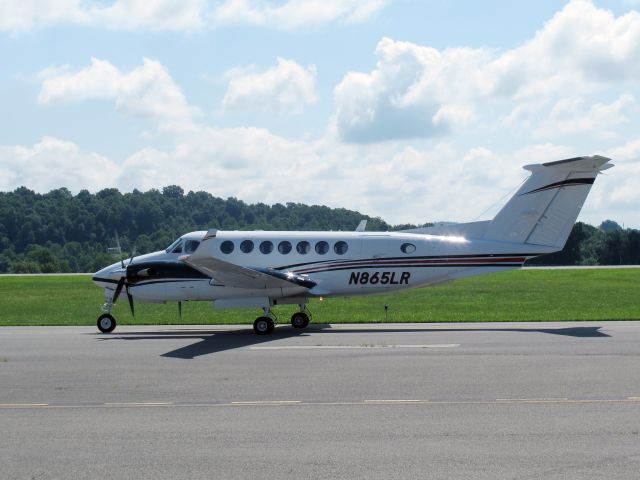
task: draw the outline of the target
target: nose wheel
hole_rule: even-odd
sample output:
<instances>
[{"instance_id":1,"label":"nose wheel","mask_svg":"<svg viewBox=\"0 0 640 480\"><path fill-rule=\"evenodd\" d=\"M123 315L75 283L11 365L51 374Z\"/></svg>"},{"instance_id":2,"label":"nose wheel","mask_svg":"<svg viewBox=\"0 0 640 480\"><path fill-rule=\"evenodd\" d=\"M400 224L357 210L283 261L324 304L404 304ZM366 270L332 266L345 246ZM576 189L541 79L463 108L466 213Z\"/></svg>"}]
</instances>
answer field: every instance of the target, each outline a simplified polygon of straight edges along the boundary
<instances>
[{"instance_id":1,"label":"nose wheel","mask_svg":"<svg viewBox=\"0 0 640 480\"><path fill-rule=\"evenodd\" d=\"M103 333L109 333L113 331L116 327L116 320L110 313L106 313L99 316L97 320L97 328Z\"/></svg>"}]
</instances>

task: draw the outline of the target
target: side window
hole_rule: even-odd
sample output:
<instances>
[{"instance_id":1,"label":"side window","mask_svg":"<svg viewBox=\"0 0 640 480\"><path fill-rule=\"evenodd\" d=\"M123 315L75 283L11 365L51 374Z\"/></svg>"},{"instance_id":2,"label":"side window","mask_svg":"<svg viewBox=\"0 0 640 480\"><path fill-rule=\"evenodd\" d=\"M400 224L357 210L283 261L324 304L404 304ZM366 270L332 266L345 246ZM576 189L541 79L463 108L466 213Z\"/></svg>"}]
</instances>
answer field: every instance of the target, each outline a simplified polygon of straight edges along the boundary
<instances>
[{"instance_id":1,"label":"side window","mask_svg":"<svg viewBox=\"0 0 640 480\"><path fill-rule=\"evenodd\" d=\"M339 241L335 243L334 248L335 253L339 255L343 255L347 252L348 248L348 244L343 241Z\"/></svg>"},{"instance_id":2,"label":"side window","mask_svg":"<svg viewBox=\"0 0 640 480\"><path fill-rule=\"evenodd\" d=\"M264 241L260 243L259 248L260 252L264 254L268 254L272 252L273 248L273 243L270 241Z\"/></svg>"},{"instance_id":3,"label":"side window","mask_svg":"<svg viewBox=\"0 0 640 480\"><path fill-rule=\"evenodd\" d=\"M288 241L283 241L278 244L278 251L282 254L287 254L291 251L292 247L291 243Z\"/></svg>"},{"instance_id":4,"label":"side window","mask_svg":"<svg viewBox=\"0 0 640 480\"><path fill-rule=\"evenodd\" d=\"M321 242L317 242L315 246L315 250L318 254L323 255L327 253L329 249L329 244L325 241L319 241Z\"/></svg>"},{"instance_id":5,"label":"side window","mask_svg":"<svg viewBox=\"0 0 640 480\"><path fill-rule=\"evenodd\" d=\"M297 243L296 248L297 252L301 254L306 254L309 252L310 248L310 243L306 241L301 241Z\"/></svg>"},{"instance_id":6,"label":"side window","mask_svg":"<svg viewBox=\"0 0 640 480\"><path fill-rule=\"evenodd\" d=\"M415 252L416 248L415 245L414 245L410 243L403 243L400 248L403 253L408 254Z\"/></svg>"},{"instance_id":7,"label":"side window","mask_svg":"<svg viewBox=\"0 0 640 480\"><path fill-rule=\"evenodd\" d=\"M232 241L226 240L220 245L220 249L222 253L229 254L233 252L234 248L234 244Z\"/></svg>"},{"instance_id":8,"label":"side window","mask_svg":"<svg viewBox=\"0 0 640 480\"><path fill-rule=\"evenodd\" d=\"M171 252L172 253L182 253L182 242L179 242Z\"/></svg>"},{"instance_id":9,"label":"side window","mask_svg":"<svg viewBox=\"0 0 640 480\"><path fill-rule=\"evenodd\" d=\"M251 253L254 248L254 243L250 240L245 240L241 242L240 246L240 250L244 253Z\"/></svg>"},{"instance_id":10,"label":"side window","mask_svg":"<svg viewBox=\"0 0 640 480\"><path fill-rule=\"evenodd\" d=\"M190 254L194 252L198 247L200 243L199 241L195 240L188 240L185 242L185 246L184 250L186 254Z\"/></svg>"}]
</instances>

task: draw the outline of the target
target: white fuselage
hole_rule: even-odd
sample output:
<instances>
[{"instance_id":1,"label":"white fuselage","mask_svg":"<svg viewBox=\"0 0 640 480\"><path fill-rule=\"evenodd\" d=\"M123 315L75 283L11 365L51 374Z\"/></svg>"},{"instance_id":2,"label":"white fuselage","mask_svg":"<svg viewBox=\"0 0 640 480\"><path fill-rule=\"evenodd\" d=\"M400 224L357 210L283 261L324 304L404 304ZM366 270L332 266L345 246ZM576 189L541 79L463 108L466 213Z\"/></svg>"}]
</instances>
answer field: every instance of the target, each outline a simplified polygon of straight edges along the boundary
<instances>
[{"instance_id":1,"label":"white fuselage","mask_svg":"<svg viewBox=\"0 0 640 480\"><path fill-rule=\"evenodd\" d=\"M469 240L461 237L389 232L322 232L218 231L214 240L205 243L211 256L236 265L299 275L311 279L316 285L310 289L295 285L287 288L255 289L231 287L188 267L143 278L131 285L129 291L136 300L156 302L266 297L276 299L291 297L366 295L435 284L469 276L520 268L526 259L549 252L551 248L497 241ZM94 282L112 291L123 272L121 263L116 263L94 274ZM178 263L185 252L179 245L172 250L162 251L134 258L132 264L157 261ZM200 241L207 232L194 232L181 237L183 249L187 241Z\"/></svg>"}]
</instances>

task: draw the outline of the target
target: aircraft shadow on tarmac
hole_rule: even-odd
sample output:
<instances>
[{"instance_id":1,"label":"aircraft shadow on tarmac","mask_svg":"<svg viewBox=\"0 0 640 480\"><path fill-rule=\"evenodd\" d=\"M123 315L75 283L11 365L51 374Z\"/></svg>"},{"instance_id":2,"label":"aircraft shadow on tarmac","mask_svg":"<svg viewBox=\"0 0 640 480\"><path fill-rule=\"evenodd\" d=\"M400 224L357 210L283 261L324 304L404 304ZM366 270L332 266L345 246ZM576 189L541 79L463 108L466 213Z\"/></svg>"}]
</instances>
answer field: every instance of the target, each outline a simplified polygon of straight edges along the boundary
<instances>
[{"instance_id":1,"label":"aircraft shadow on tarmac","mask_svg":"<svg viewBox=\"0 0 640 480\"><path fill-rule=\"evenodd\" d=\"M266 336L257 336L250 327L234 330L179 330L152 332L126 332L104 336L99 336L100 340L148 340L171 339L175 340L192 339L198 339L199 341L160 355L163 357L185 359L192 359L201 356L240 348L244 348L276 340L309 335L314 332L329 333L351 333L355 334L368 333L392 333L423 332L427 333L448 332L506 332L539 333L582 338L594 337L609 337L611 336L599 330L603 327L595 326L556 328L517 328L513 327L495 328L427 329L419 328L390 328L380 329L368 328L338 329L332 330L330 325L310 325L304 332L286 326L275 329L274 334Z\"/></svg>"}]
</instances>

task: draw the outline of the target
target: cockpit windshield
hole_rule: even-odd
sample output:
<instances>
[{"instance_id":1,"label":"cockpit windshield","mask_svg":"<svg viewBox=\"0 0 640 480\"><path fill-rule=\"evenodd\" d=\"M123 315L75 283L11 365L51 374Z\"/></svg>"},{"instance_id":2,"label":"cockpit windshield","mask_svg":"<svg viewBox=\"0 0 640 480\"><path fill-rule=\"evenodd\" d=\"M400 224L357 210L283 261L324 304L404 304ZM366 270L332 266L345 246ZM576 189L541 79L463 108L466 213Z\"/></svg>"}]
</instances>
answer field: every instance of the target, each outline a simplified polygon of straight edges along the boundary
<instances>
[{"instance_id":1,"label":"cockpit windshield","mask_svg":"<svg viewBox=\"0 0 640 480\"><path fill-rule=\"evenodd\" d=\"M173 242L170 246L166 248L165 252L168 253L181 253L182 251L182 238L179 238Z\"/></svg>"},{"instance_id":2,"label":"cockpit windshield","mask_svg":"<svg viewBox=\"0 0 640 480\"><path fill-rule=\"evenodd\" d=\"M198 240L178 238L166 249L166 253L181 253L192 254L198 247L200 243Z\"/></svg>"},{"instance_id":3,"label":"cockpit windshield","mask_svg":"<svg viewBox=\"0 0 640 480\"><path fill-rule=\"evenodd\" d=\"M199 241L195 240L186 240L184 248L184 252L187 254L190 254L194 252L198 247L200 243Z\"/></svg>"}]
</instances>

